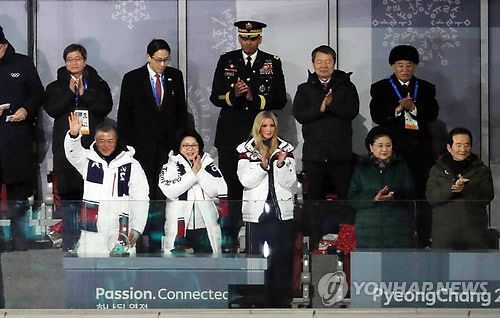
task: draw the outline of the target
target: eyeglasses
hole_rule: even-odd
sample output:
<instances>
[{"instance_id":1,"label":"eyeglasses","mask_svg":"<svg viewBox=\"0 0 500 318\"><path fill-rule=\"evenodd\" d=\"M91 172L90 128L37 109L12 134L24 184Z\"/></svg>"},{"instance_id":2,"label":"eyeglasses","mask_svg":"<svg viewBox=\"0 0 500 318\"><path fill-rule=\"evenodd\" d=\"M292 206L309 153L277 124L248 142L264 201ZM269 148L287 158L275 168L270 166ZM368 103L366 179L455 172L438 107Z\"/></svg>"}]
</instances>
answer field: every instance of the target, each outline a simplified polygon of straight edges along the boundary
<instances>
[{"instance_id":1,"label":"eyeglasses","mask_svg":"<svg viewBox=\"0 0 500 318\"><path fill-rule=\"evenodd\" d=\"M169 57L162 59L154 57L151 57L154 62L158 64L162 64L163 63L167 64L171 59L170 55Z\"/></svg>"},{"instance_id":2,"label":"eyeglasses","mask_svg":"<svg viewBox=\"0 0 500 318\"><path fill-rule=\"evenodd\" d=\"M67 64L74 62L79 63L83 61L84 59L80 57L75 57L77 58L70 58L66 59L66 63L69 63Z\"/></svg>"},{"instance_id":3,"label":"eyeglasses","mask_svg":"<svg viewBox=\"0 0 500 318\"><path fill-rule=\"evenodd\" d=\"M188 148L194 149L198 149L199 145L199 144L185 144L181 145L182 148L186 150L190 149Z\"/></svg>"}]
</instances>

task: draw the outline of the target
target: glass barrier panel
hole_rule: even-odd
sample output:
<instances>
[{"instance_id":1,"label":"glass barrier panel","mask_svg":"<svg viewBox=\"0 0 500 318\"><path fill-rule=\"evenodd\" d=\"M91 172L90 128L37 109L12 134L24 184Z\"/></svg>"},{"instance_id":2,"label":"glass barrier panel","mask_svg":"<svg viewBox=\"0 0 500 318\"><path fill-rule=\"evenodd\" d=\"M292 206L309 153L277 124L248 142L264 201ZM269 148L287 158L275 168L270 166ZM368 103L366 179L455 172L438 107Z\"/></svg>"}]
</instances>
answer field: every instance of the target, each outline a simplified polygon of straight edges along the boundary
<instances>
[{"instance_id":1,"label":"glass barrier panel","mask_svg":"<svg viewBox=\"0 0 500 318\"><path fill-rule=\"evenodd\" d=\"M55 206L37 201L2 201L0 208L3 294L6 308L99 309L204 308L382 308L407 307L458 308L463 307L496 308L500 305L495 301L500 285L498 233L485 228L490 249L473 249L415 248L415 220L421 201L404 201L378 202L372 201L232 201L220 200L133 201L121 200L93 202L83 201L64 201ZM161 222L162 232L149 231L148 224L152 219ZM158 237L161 249L153 253L146 247ZM463 201L462 205L468 207L486 206L483 201ZM431 202L432 207L439 208L454 202Z\"/></svg>"}]
</instances>

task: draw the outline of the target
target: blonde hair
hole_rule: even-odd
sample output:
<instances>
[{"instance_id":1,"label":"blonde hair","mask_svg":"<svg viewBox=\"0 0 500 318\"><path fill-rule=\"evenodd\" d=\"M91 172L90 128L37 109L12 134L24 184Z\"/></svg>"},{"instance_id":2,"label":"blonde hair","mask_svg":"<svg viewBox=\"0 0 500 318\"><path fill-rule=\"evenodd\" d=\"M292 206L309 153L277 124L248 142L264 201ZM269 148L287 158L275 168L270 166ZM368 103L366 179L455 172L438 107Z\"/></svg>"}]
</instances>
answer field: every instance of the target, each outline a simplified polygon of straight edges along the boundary
<instances>
[{"instance_id":1,"label":"blonde hair","mask_svg":"<svg viewBox=\"0 0 500 318\"><path fill-rule=\"evenodd\" d=\"M278 137L277 139L278 131L278 122L276 116L272 112L268 111L263 111L258 113L254 121L251 134L254 139L255 145L254 149L261 154L266 154L267 159L269 159L271 155L278 147ZM270 145L268 146L264 144L262 137L260 133L260 130L265 119L269 119L273 120L275 126L275 130L273 136L272 136Z\"/></svg>"}]
</instances>

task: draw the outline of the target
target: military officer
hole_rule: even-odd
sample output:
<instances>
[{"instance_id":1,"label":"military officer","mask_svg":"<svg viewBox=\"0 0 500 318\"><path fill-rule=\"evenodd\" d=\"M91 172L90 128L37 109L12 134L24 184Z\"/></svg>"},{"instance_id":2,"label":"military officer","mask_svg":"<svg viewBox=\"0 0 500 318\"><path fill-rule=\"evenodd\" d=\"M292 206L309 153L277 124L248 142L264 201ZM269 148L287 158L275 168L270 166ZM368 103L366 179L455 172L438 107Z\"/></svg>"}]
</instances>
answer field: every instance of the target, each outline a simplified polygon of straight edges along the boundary
<instances>
[{"instance_id":1,"label":"military officer","mask_svg":"<svg viewBox=\"0 0 500 318\"><path fill-rule=\"evenodd\" d=\"M214 105L221 108L216 131L215 146L218 150L219 166L228 185L229 213L229 224L222 224L223 236L223 250L234 250L241 217L241 209L242 187L236 174L238 157L236 147L242 142L249 138L251 128L256 115L263 110L282 109L286 103L286 95L285 84L280 57L259 50L259 46L262 42L261 30L267 26L263 23L254 21L239 21L233 24L238 28L238 39L242 49L229 52L222 53L218 62L213 81L210 99Z\"/></svg>"}]
</instances>

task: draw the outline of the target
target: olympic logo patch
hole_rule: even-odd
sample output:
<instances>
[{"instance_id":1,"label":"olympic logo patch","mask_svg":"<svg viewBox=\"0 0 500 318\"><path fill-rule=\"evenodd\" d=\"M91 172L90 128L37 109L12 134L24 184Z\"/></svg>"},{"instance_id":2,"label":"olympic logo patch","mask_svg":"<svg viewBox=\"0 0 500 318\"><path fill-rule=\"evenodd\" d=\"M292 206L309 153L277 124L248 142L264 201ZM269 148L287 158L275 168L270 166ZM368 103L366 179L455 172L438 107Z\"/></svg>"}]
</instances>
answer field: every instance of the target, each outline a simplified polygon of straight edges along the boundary
<instances>
[{"instance_id":1,"label":"olympic logo patch","mask_svg":"<svg viewBox=\"0 0 500 318\"><path fill-rule=\"evenodd\" d=\"M9 75L13 78L18 78L20 75L20 73L12 73Z\"/></svg>"}]
</instances>

